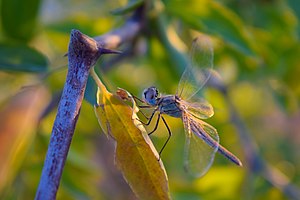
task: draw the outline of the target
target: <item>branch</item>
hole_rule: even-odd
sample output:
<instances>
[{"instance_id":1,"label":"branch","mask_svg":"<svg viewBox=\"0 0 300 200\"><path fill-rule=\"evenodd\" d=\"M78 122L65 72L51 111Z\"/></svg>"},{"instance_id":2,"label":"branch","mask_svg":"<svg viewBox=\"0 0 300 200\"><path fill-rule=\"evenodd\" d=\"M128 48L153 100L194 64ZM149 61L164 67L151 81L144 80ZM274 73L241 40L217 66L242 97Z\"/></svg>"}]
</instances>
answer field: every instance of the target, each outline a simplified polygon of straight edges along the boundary
<instances>
[{"instance_id":1,"label":"branch","mask_svg":"<svg viewBox=\"0 0 300 200\"><path fill-rule=\"evenodd\" d=\"M36 195L36 199L55 199L61 176L72 138L79 114L89 72L90 69L94 64L102 53L101 54L101 49L98 49L96 42L92 39L76 30L72 30L70 40L68 58L69 56L69 68L62 96L58 107L58 111L53 128L50 142L41 177L39 186Z\"/></svg>"},{"instance_id":2,"label":"branch","mask_svg":"<svg viewBox=\"0 0 300 200\"><path fill-rule=\"evenodd\" d=\"M143 22L144 16L143 17L144 12L144 8L143 6L139 8L138 8L132 17L127 20L126 22L123 26L108 33L94 38L100 47L110 49L114 49L118 47L121 44L125 42L132 41L138 34L141 30L143 26Z\"/></svg>"},{"instance_id":3,"label":"branch","mask_svg":"<svg viewBox=\"0 0 300 200\"><path fill-rule=\"evenodd\" d=\"M77 30L72 30L70 40L68 52L68 57L69 65L68 72L61 99L58 106L58 110L53 127L50 141L39 185L37 190L35 199L40 200L55 199L59 185L63 169L67 156L72 139L79 114L84 94L89 73L91 68L102 54L114 53L118 53L120 52L110 50L107 48L115 48L125 41L129 41L137 36L142 27L140 21L141 20L142 8L139 8L136 12L121 28L112 31L104 35L95 38L95 40L81 33Z\"/></svg>"},{"instance_id":4,"label":"branch","mask_svg":"<svg viewBox=\"0 0 300 200\"><path fill-rule=\"evenodd\" d=\"M119 28L100 36L98 36L94 38L96 42L98 47L103 48L110 49L114 49L121 45L121 44L131 42L135 40L141 31L143 27L144 23L144 7L139 7L135 12L125 23L122 27ZM126 57L128 58L128 57L132 56L132 45L130 45L127 50L113 59L108 62L104 63L101 64L101 72L105 72L111 69L112 66ZM53 107L57 105L58 100L57 99L53 99L51 103L45 110L42 114L40 118L40 120L46 116L52 111ZM48 76L50 74L46 74L43 78ZM67 53L65 56L69 55ZM53 73L53 70L52 72L49 73Z\"/></svg>"},{"instance_id":5,"label":"branch","mask_svg":"<svg viewBox=\"0 0 300 200\"><path fill-rule=\"evenodd\" d=\"M292 184L288 178L278 170L270 165L266 160L262 158L257 149L255 143L251 137L250 134L242 120L235 109L226 91L225 95L224 95L227 101L231 115L231 119L233 124L237 127L241 141L243 145L248 165L251 172L260 174L262 177L275 187L282 191L285 195L291 199L300 199L300 193L299 188Z\"/></svg>"}]
</instances>

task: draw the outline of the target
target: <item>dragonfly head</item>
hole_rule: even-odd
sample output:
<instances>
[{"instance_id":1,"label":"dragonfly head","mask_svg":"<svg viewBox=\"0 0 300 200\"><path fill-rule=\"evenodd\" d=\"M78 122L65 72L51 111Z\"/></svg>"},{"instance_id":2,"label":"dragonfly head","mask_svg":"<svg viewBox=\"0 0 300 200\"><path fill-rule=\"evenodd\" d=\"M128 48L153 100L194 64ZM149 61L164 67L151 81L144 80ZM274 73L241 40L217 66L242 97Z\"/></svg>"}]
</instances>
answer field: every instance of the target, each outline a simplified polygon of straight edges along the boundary
<instances>
[{"instance_id":1,"label":"dragonfly head","mask_svg":"<svg viewBox=\"0 0 300 200\"><path fill-rule=\"evenodd\" d=\"M157 88L153 86L151 87L150 87L144 90L143 93L143 98L147 104L148 103L149 105L153 105L153 106L157 104L158 92Z\"/></svg>"}]
</instances>

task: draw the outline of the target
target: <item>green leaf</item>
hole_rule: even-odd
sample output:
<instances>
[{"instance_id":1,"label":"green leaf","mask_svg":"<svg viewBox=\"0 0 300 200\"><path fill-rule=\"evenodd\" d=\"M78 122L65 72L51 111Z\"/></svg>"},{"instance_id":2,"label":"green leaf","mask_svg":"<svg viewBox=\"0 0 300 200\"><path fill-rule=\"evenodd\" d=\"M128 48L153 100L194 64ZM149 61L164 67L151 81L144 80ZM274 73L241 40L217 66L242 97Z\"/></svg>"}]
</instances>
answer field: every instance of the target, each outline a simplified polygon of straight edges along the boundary
<instances>
[{"instance_id":1,"label":"green leaf","mask_svg":"<svg viewBox=\"0 0 300 200\"><path fill-rule=\"evenodd\" d=\"M2 43L1 45L0 43L0 70L12 71L23 72L29 72L38 73L47 71L48 63L46 57L37 51L27 46L23 45L18 45L6 44Z\"/></svg>"},{"instance_id":2,"label":"green leaf","mask_svg":"<svg viewBox=\"0 0 300 200\"><path fill-rule=\"evenodd\" d=\"M89 76L87 82L86 91L85 89L84 99L92 105L94 105L98 102L96 100L97 86L91 76Z\"/></svg>"},{"instance_id":3,"label":"green leaf","mask_svg":"<svg viewBox=\"0 0 300 200\"><path fill-rule=\"evenodd\" d=\"M122 15L130 12L134 10L140 6L144 3L144 0L130 0L126 6L116 9L110 12L113 14L116 15Z\"/></svg>"},{"instance_id":4,"label":"green leaf","mask_svg":"<svg viewBox=\"0 0 300 200\"><path fill-rule=\"evenodd\" d=\"M204 1L200 3L193 0L187 1L168 1L166 8L168 12L178 17L195 29L209 32L209 33L217 35L222 38L235 48L245 54L250 55L254 55L254 50L251 44L252 41L239 16L221 4L211 1Z\"/></svg>"},{"instance_id":5,"label":"green leaf","mask_svg":"<svg viewBox=\"0 0 300 200\"><path fill-rule=\"evenodd\" d=\"M92 75L98 86L97 101L98 105L95 109L95 112L101 127L106 134L111 136L116 142L116 163L122 172L124 177L138 198L146 200L166 200L170 198L167 176L163 165L161 161L158 161L158 154L155 149L143 126L137 119L136 113L138 110L133 101L133 109L123 102L120 97L110 93L107 90L93 70L91 71Z\"/></svg>"},{"instance_id":6,"label":"green leaf","mask_svg":"<svg viewBox=\"0 0 300 200\"><path fill-rule=\"evenodd\" d=\"M2 27L8 37L21 41L28 41L33 35L36 30L37 19L37 15L39 10L40 0L25 0L27 1L19 0L2 0L1 11L1 17Z\"/></svg>"},{"instance_id":7,"label":"green leaf","mask_svg":"<svg viewBox=\"0 0 300 200\"><path fill-rule=\"evenodd\" d=\"M294 12L298 19L299 22L300 20L300 2L297 0L289 0L287 1L290 6L291 9L295 11Z\"/></svg>"}]
</instances>

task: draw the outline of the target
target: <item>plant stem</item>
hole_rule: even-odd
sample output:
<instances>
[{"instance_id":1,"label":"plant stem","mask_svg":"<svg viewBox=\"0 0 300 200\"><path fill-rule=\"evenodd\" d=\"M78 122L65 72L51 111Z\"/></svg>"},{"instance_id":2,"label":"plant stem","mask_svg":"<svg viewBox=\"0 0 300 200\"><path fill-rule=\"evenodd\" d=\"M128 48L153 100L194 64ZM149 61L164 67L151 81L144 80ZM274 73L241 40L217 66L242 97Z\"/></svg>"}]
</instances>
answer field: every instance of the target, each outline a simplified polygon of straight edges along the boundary
<instances>
[{"instance_id":1,"label":"plant stem","mask_svg":"<svg viewBox=\"0 0 300 200\"><path fill-rule=\"evenodd\" d=\"M70 40L68 52L68 61L69 63L67 76L60 102L59 102L57 115L54 123L46 157L40 181L35 198L37 200L48 200L55 199L65 163L76 125L80 110L87 82L91 67L95 64L99 57L103 54L120 53L117 51L110 50L107 48L116 48L121 44L132 40L137 37L142 28L143 12L143 6L138 8L131 18L121 27L96 38L95 40L81 33L77 30L72 30Z\"/></svg>"},{"instance_id":2,"label":"plant stem","mask_svg":"<svg viewBox=\"0 0 300 200\"><path fill-rule=\"evenodd\" d=\"M97 86L99 87L103 86L103 85L100 79L96 73L93 67L90 72L91 77L93 78L96 83Z\"/></svg>"},{"instance_id":3,"label":"plant stem","mask_svg":"<svg viewBox=\"0 0 300 200\"><path fill-rule=\"evenodd\" d=\"M69 64L68 73L59 105L58 110L54 124L50 141L39 186L36 195L35 199L55 199L59 185L63 169L67 156L74 132L81 106L90 69L102 54L107 53L112 53L114 52L104 49L98 48L96 41L89 37L81 33L77 30L72 30L71 35L68 54Z\"/></svg>"}]
</instances>

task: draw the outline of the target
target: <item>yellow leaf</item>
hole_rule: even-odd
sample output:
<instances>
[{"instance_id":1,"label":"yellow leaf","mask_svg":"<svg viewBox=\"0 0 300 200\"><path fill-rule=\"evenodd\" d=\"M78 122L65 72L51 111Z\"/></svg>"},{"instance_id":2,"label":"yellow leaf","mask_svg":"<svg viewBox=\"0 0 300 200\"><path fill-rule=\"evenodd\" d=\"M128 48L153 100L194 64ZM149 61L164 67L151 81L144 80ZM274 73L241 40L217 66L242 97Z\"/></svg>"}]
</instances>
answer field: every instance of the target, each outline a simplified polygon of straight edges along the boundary
<instances>
[{"instance_id":1,"label":"yellow leaf","mask_svg":"<svg viewBox=\"0 0 300 200\"><path fill-rule=\"evenodd\" d=\"M154 146L148 135L148 134L143 125L138 119L137 113L139 112L139 108L137 107L136 103L133 98L131 94L127 91L121 88L118 88L117 92L116 92L118 96L122 98L124 100L131 100L133 106L132 107L132 119L134 124L141 132L145 140L148 144L152 150L152 151L155 155L157 159L159 159L159 155ZM162 164L161 161L160 163Z\"/></svg>"},{"instance_id":2,"label":"yellow leaf","mask_svg":"<svg viewBox=\"0 0 300 200\"><path fill-rule=\"evenodd\" d=\"M158 161L158 155L144 128L137 119L136 113L138 110L133 100L133 109L126 104L125 104L119 96L110 93L101 82L93 70L91 70L91 74L97 83L98 87L97 100L98 106L95 107L95 112L101 127L106 134L112 136L116 142L116 163L122 172L124 177L132 189L139 199L152 200L157 200L161 199L166 200L170 198L167 176L163 165L161 161Z\"/></svg>"}]
</instances>

